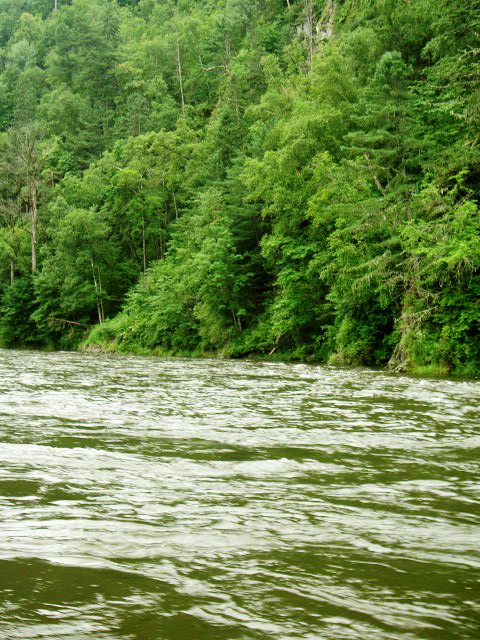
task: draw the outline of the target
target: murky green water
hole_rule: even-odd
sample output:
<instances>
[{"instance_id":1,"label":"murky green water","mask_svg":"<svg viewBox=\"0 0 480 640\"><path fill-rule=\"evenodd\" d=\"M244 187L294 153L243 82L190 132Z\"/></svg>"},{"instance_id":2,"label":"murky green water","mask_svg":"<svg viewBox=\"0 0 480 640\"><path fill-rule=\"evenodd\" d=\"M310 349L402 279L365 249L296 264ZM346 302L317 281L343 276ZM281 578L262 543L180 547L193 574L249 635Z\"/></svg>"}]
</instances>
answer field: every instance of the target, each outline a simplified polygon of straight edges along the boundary
<instances>
[{"instance_id":1,"label":"murky green water","mask_svg":"<svg viewBox=\"0 0 480 640\"><path fill-rule=\"evenodd\" d=\"M367 371L347 371L301 365L117 357L0 351L0 639L13 639L274 640L476 639L480 637L480 513L479 508L480 382L418 380Z\"/></svg>"}]
</instances>

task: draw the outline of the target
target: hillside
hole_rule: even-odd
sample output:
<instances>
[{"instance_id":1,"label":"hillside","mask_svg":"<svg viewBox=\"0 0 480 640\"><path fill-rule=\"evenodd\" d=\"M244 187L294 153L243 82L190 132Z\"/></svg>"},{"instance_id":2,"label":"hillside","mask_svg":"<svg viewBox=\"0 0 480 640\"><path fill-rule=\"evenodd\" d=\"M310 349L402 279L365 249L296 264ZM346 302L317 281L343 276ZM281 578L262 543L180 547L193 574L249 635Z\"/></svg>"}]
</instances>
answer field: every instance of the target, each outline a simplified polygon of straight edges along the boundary
<instances>
[{"instance_id":1,"label":"hillside","mask_svg":"<svg viewBox=\"0 0 480 640\"><path fill-rule=\"evenodd\" d=\"M387 366L394 370L480 374L480 218L479 214L480 0L398 2L393 0L131 0L0 0L0 342L7 347L77 348L80 343L128 352L190 354L212 352L234 357L258 354L352 365Z\"/></svg>"}]
</instances>

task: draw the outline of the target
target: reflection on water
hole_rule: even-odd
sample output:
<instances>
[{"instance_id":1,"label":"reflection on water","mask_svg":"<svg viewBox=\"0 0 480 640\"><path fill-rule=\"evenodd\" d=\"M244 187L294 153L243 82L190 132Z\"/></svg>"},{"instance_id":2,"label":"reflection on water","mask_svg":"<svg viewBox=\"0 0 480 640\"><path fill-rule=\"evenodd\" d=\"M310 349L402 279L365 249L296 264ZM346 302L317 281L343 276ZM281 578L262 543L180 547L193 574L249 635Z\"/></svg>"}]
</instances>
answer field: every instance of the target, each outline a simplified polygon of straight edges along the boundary
<instances>
[{"instance_id":1,"label":"reflection on water","mask_svg":"<svg viewBox=\"0 0 480 640\"><path fill-rule=\"evenodd\" d=\"M480 637L479 575L480 534L478 450L480 446L480 384L476 382L421 380L369 371L270 363L140 358L0 351L0 636L1 640L62 639L215 640L472 639Z\"/></svg>"}]
</instances>

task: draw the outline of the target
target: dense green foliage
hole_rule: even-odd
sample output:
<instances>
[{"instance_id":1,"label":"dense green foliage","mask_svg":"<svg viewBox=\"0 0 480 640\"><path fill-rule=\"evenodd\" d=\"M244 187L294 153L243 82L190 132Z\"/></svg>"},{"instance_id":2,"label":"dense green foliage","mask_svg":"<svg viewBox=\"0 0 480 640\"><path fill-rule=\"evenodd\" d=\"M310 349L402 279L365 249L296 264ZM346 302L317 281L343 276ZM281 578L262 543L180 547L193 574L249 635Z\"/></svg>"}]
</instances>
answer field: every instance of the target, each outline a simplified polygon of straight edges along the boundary
<instances>
[{"instance_id":1,"label":"dense green foliage","mask_svg":"<svg viewBox=\"0 0 480 640\"><path fill-rule=\"evenodd\" d=\"M120 350L176 353L273 354L345 364L388 365L395 369L440 370L475 375L480 371L480 218L479 213L480 161L480 0L232 0L131 0L0 0L0 338L4 344L74 348L91 331L86 343Z\"/></svg>"}]
</instances>

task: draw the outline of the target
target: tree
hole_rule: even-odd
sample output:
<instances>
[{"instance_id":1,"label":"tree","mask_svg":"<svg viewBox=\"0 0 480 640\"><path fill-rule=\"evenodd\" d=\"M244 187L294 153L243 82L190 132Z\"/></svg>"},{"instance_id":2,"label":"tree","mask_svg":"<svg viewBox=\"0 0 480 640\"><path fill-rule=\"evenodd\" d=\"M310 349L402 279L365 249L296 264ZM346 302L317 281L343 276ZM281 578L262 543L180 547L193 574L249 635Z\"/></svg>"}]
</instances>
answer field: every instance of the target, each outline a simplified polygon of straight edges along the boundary
<instances>
[{"instance_id":1,"label":"tree","mask_svg":"<svg viewBox=\"0 0 480 640\"><path fill-rule=\"evenodd\" d=\"M22 126L16 127L9 130L5 139L5 161L9 166L9 174L17 177L19 183L23 186L20 195L30 214L31 258L31 270L34 274L37 270L37 238L38 216L38 202L41 177L41 154L40 149L41 133L36 123L29 123Z\"/></svg>"}]
</instances>

